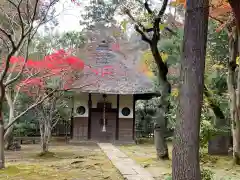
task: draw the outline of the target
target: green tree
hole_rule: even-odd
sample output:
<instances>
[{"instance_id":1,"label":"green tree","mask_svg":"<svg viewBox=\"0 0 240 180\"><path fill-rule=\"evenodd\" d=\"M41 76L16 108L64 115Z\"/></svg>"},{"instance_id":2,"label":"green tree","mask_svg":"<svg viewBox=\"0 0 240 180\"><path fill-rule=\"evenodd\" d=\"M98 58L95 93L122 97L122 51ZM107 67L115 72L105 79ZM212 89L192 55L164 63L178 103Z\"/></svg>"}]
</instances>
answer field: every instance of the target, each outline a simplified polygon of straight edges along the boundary
<instances>
[{"instance_id":1,"label":"green tree","mask_svg":"<svg viewBox=\"0 0 240 180\"><path fill-rule=\"evenodd\" d=\"M112 22L114 18L114 15L117 9L121 4L121 3L125 1L113 0L91 0L89 4L86 6L85 7L84 12L86 13L81 13L82 15L82 19L80 20L80 24L83 25L87 26L85 27L90 27L93 25L97 22L104 22L109 23L107 22ZM85 1L83 0L79 2L82 3L80 2Z\"/></svg>"}]
</instances>

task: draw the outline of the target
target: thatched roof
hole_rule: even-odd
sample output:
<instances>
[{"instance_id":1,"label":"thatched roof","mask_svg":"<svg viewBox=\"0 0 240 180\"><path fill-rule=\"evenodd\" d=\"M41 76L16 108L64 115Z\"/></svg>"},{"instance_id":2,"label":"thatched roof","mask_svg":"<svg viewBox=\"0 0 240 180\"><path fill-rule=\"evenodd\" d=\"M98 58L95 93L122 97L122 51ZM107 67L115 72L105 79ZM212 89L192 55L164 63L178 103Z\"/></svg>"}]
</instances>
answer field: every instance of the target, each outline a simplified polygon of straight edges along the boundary
<instances>
[{"instance_id":1,"label":"thatched roof","mask_svg":"<svg viewBox=\"0 0 240 180\"><path fill-rule=\"evenodd\" d=\"M72 85L75 88L80 88L80 92L102 93L113 94L133 94L154 93L154 88L153 81L143 73L140 69L141 58L143 53L148 47L141 39L135 37L129 40L121 30L115 26L110 27L106 27L101 24L97 24L92 30L87 32L88 42L85 46L78 50L77 55L80 58L84 61L86 65L84 69L84 75ZM112 73L110 74L102 74L103 71ZM115 44L119 45L119 48L115 46L116 49L113 48Z\"/></svg>"}]
</instances>

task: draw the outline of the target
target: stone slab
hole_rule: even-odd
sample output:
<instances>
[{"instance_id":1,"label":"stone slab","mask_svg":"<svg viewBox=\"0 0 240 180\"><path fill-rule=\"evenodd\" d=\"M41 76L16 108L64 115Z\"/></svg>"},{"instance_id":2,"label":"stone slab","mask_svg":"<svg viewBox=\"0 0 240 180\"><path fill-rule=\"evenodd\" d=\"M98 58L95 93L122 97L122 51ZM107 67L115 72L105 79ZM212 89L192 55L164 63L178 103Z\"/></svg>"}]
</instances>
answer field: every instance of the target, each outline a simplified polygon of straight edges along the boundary
<instances>
[{"instance_id":1,"label":"stone slab","mask_svg":"<svg viewBox=\"0 0 240 180\"><path fill-rule=\"evenodd\" d=\"M152 180L154 179L150 176L135 175L125 175L124 178L126 178L128 180Z\"/></svg>"},{"instance_id":2,"label":"stone slab","mask_svg":"<svg viewBox=\"0 0 240 180\"><path fill-rule=\"evenodd\" d=\"M213 137L209 140L208 147L208 153L211 155L228 155L228 151L231 146L231 144L230 140L231 136L227 134L223 135L217 135Z\"/></svg>"},{"instance_id":3,"label":"stone slab","mask_svg":"<svg viewBox=\"0 0 240 180\"><path fill-rule=\"evenodd\" d=\"M113 164L120 172L126 180L154 180L153 176L145 169L138 164L124 153L110 143L98 143L99 146L102 150L108 157L112 162Z\"/></svg>"}]
</instances>

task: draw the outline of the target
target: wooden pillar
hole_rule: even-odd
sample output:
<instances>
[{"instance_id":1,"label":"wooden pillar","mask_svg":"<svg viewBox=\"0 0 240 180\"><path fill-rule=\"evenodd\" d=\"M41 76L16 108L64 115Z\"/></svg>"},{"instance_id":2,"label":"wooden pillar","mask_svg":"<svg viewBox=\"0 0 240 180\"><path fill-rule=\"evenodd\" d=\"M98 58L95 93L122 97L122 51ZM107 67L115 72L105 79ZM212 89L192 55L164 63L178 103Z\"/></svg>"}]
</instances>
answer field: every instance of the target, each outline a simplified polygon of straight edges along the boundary
<instances>
[{"instance_id":1,"label":"wooden pillar","mask_svg":"<svg viewBox=\"0 0 240 180\"><path fill-rule=\"evenodd\" d=\"M119 94L117 94L117 107L116 120L116 126L115 135L115 139L118 140L119 138Z\"/></svg>"},{"instance_id":2,"label":"wooden pillar","mask_svg":"<svg viewBox=\"0 0 240 180\"><path fill-rule=\"evenodd\" d=\"M73 139L73 127L74 125L73 120L73 116L71 116L71 120L70 124L71 122L70 133L70 138Z\"/></svg>"},{"instance_id":3,"label":"wooden pillar","mask_svg":"<svg viewBox=\"0 0 240 180\"><path fill-rule=\"evenodd\" d=\"M133 112L133 119L132 132L132 139L135 140L135 107L136 99L134 94L133 97L133 110L132 108Z\"/></svg>"},{"instance_id":4,"label":"wooden pillar","mask_svg":"<svg viewBox=\"0 0 240 180\"><path fill-rule=\"evenodd\" d=\"M73 96L71 97L72 103L71 115L70 120L70 127L71 125L70 130L70 138L73 139L73 135L74 121L73 123L74 116L73 118L74 110L74 97Z\"/></svg>"},{"instance_id":5,"label":"wooden pillar","mask_svg":"<svg viewBox=\"0 0 240 180\"><path fill-rule=\"evenodd\" d=\"M92 104L91 93L89 93L88 104L88 139L91 139L91 112Z\"/></svg>"}]
</instances>

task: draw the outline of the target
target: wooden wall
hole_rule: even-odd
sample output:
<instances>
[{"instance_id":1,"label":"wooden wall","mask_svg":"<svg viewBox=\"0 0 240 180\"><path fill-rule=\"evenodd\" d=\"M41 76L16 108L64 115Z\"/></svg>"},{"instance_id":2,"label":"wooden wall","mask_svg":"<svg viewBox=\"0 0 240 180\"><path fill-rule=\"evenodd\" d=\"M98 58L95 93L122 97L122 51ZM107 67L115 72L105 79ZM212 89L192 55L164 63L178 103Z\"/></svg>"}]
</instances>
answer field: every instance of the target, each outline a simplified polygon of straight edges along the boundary
<instances>
[{"instance_id":1,"label":"wooden wall","mask_svg":"<svg viewBox=\"0 0 240 180\"><path fill-rule=\"evenodd\" d=\"M88 138L88 117L74 117L73 122L73 139L76 140L87 140Z\"/></svg>"},{"instance_id":2,"label":"wooden wall","mask_svg":"<svg viewBox=\"0 0 240 180\"><path fill-rule=\"evenodd\" d=\"M119 118L119 140L127 141L131 141L133 140L132 136L133 138L133 128L132 130L133 126L133 118Z\"/></svg>"}]
</instances>

